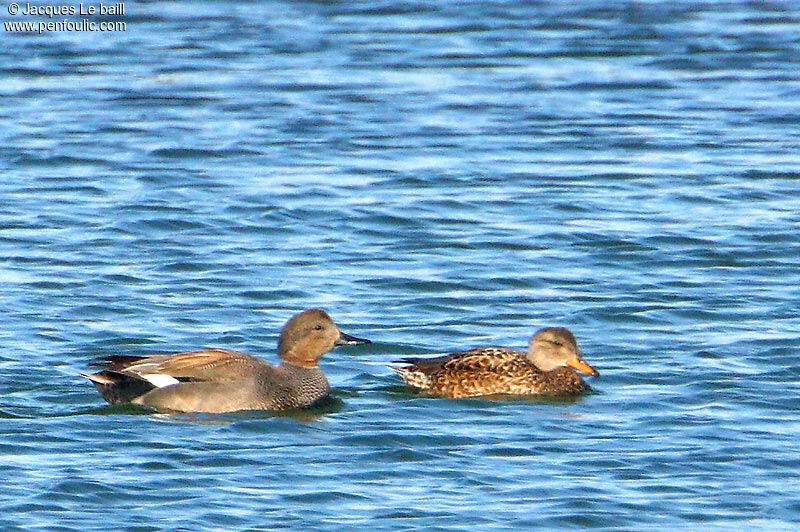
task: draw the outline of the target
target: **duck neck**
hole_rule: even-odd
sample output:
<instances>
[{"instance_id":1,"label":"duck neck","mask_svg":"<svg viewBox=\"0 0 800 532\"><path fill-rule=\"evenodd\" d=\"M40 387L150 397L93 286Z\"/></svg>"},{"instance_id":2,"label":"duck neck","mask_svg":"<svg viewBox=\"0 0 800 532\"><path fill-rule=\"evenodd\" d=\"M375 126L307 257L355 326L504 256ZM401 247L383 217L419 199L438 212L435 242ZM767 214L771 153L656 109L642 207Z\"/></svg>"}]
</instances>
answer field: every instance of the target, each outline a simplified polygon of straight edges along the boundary
<instances>
[{"instance_id":1,"label":"duck neck","mask_svg":"<svg viewBox=\"0 0 800 532\"><path fill-rule=\"evenodd\" d=\"M283 363L282 367L290 377L290 379L301 392L301 396L298 400L296 406L305 406L310 405L328 395L330 391L330 386L324 374L317 366L309 367L297 366L290 363Z\"/></svg>"},{"instance_id":2,"label":"duck neck","mask_svg":"<svg viewBox=\"0 0 800 532\"><path fill-rule=\"evenodd\" d=\"M554 370L559 367L559 364L555 363L550 359L535 350L534 352L528 352L527 358L537 367L541 370L545 372L549 372Z\"/></svg>"},{"instance_id":3,"label":"duck neck","mask_svg":"<svg viewBox=\"0 0 800 532\"><path fill-rule=\"evenodd\" d=\"M281 365L290 369L313 370L319 370L316 360L311 361L307 360L298 359L289 357L290 358L284 357L281 361Z\"/></svg>"}]
</instances>

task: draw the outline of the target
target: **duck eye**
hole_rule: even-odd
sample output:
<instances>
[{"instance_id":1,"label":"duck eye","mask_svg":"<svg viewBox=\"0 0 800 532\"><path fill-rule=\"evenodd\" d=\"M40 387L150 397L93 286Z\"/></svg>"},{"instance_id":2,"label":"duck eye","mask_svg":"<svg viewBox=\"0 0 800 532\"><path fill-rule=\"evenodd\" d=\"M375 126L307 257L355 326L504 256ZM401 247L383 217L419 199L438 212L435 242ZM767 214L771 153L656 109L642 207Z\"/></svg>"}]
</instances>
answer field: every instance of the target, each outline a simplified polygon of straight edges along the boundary
<instances>
[{"instance_id":1,"label":"duck eye","mask_svg":"<svg viewBox=\"0 0 800 532\"><path fill-rule=\"evenodd\" d=\"M318 330L319 331L323 330L323 326L320 324L318 324L314 326L314 330Z\"/></svg>"},{"instance_id":2,"label":"duck eye","mask_svg":"<svg viewBox=\"0 0 800 532\"><path fill-rule=\"evenodd\" d=\"M555 340L553 340L550 342L557 346L563 346L563 343L561 341Z\"/></svg>"}]
</instances>

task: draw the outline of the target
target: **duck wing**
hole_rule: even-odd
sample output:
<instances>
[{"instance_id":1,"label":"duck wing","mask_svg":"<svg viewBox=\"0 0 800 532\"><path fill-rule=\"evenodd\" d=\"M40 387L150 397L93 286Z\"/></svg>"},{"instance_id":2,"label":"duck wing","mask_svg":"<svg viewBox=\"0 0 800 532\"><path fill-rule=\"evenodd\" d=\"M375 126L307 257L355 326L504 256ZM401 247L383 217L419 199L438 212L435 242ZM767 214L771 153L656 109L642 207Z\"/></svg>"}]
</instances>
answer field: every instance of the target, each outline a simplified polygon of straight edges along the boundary
<instances>
[{"instance_id":1,"label":"duck wing","mask_svg":"<svg viewBox=\"0 0 800 532\"><path fill-rule=\"evenodd\" d=\"M411 366L414 370L428 373L438 371L495 372L502 372L510 365L515 365L527 360L523 352L501 347L482 347L465 351L453 353L441 357L431 358L404 358L394 362Z\"/></svg>"},{"instance_id":2,"label":"duck wing","mask_svg":"<svg viewBox=\"0 0 800 532\"><path fill-rule=\"evenodd\" d=\"M138 357L126 356L112 356L100 361L100 365L107 371L144 379L158 386L162 385L159 380L167 382L169 378L178 381L228 382L242 379L258 372L268 372L274 368L262 360L244 353L223 349L205 349L203 350L170 354L157 354Z\"/></svg>"},{"instance_id":3,"label":"duck wing","mask_svg":"<svg viewBox=\"0 0 800 532\"><path fill-rule=\"evenodd\" d=\"M483 347L455 353L442 357L426 359L408 358L397 361L407 366L392 367L408 385L413 388L440 396L453 398L506 393L518 393L523 390L519 386L540 379L542 372L528 360L524 353L510 349L499 347Z\"/></svg>"}]
</instances>

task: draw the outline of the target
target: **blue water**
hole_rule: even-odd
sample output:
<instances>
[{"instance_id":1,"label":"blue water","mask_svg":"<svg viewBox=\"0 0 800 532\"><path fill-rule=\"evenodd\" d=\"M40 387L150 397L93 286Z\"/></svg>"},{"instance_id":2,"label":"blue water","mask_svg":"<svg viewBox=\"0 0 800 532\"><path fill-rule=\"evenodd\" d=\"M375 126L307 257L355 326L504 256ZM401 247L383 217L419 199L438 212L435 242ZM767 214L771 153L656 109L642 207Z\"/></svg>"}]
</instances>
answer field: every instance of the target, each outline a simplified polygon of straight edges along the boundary
<instances>
[{"instance_id":1,"label":"blue water","mask_svg":"<svg viewBox=\"0 0 800 532\"><path fill-rule=\"evenodd\" d=\"M125 2L124 33L1 34L0 71L0 526L4 530L498 530L599 528L611 530L793 530L800 525L800 316L800 5L792 2L353 2ZM90 384L78 376L95 357L222 346L274 359L278 330L295 311L324 306L345 332L374 340L374 345L335 350L321 364L335 390L329 402L306 413L167 416L105 405ZM561 325L574 331L585 358L603 377L591 381L595 392L574 402L441 400L412 396L383 364L395 358L484 345L523 347L536 328Z\"/></svg>"}]
</instances>

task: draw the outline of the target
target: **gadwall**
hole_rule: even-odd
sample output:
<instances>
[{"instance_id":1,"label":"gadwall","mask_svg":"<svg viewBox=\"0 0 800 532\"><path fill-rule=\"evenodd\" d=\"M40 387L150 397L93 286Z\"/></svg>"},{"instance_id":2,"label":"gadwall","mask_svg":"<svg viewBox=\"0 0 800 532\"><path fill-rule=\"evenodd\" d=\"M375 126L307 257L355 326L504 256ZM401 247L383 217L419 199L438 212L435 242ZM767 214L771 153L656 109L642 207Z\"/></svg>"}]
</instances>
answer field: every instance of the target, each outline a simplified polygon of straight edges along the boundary
<instances>
[{"instance_id":1,"label":"gadwall","mask_svg":"<svg viewBox=\"0 0 800 532\"><path fill-rule=\"evenodd\" d=\"M94 374L80 374L92 381L104 399L112 404L128 402L153 408L160 411L220 413L243 410L281 410L312 405L329 394L330 389L327 379L317 365L319 358L336 346L371 343L369 341L344 334L337 327L326 312L320 309L308 309L292 317L281 330L278 348L281 365L273 366L258 358L242 353L224 349L210 349L172 354L160 354L144 356L111 356L100 362L104 370Z\"/></svg>"},{"instance_id":2,"label":"gadwall","mask_svg":"<svg viewBox=\"0 0 800 532\"><path fill-rule=\"evenodd\" d=\"M540 330L531 338L527 353L500 347L482 347L431 359L405 358L395 362L406 366L389 366L412 388L432 395L449 398L459 398L498 394L529 395L576 395L587 390L588 386L571 368L592 376L600 375L580 357L575 337L568 329L560 327L548 327Z\"/></svg>"}]
</instances>

